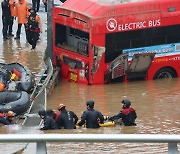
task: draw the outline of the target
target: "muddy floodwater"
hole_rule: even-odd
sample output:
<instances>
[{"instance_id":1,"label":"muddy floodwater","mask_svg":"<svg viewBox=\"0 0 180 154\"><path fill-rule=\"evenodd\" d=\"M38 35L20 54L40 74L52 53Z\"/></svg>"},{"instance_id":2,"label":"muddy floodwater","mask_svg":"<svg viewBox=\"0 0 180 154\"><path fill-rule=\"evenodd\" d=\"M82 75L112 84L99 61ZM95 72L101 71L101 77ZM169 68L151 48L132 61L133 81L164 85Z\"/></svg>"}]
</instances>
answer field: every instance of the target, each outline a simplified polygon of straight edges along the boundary
<instances>
[{"instance_id":1,"label":"muddy floodwater","mask_svg":"<svg viewBox=\"0 0 180 154\"><path fill-rule=\"evenodd\" d=\"M18 126L0 127L0 133L4 134L28 133L35 134L55 133L59 134L63 133L88 134L92 133L93 134L180 134L180 79L171 79L173 80L150 81L141 81L135 82L100 85L95 85L91 86L79 84L71 82L60 81L48 97L47 109L56 109L60 102L61 103L65 104L67 109L73 111L80 117L82 113L86 108L85 102L89 99L93 99L95 102L95 109L101 111L103 115L107 115L109 116L117 114L121 109L121 103L122 99L126 98L132 101L132 107L136 109L137 115L137 126L130 127L126 127L118 125L114 127L102 127L98 129L88 129L84 128L73 130L71 130L38 131L35 127L29 128ZM43 58L46 45L46 13L42 11L39 14L43 24L43 32L40 37L35 51L31 51L31 46L26 42L24 29L22 29L21 39L16 41L12 38L6 41L0 40L0 62L7 63L18 62L27 67L36 75L40 72L44 65ZM65 153L119 153L123 154L129 153L138 154L143 153L147 154L151 153L160 154L168 153L168 144L150 143L47 143L47 149L49 154ZM12 153L25 146L27 143L0 143L1 152L8 154ZM32 154L37 152L35 150L36 146L34 143L30 143L24 151L23 153ZM13 34L15 34L17 26L16 21L15 22ZM180 152L180 147L178 144L178 148ZM1 37L2 37L1 29L0 31ZM0 24L2 22L0 17ZM2 24L1 24L0 28L2 28Z\"/></svg>"}]
</instances>

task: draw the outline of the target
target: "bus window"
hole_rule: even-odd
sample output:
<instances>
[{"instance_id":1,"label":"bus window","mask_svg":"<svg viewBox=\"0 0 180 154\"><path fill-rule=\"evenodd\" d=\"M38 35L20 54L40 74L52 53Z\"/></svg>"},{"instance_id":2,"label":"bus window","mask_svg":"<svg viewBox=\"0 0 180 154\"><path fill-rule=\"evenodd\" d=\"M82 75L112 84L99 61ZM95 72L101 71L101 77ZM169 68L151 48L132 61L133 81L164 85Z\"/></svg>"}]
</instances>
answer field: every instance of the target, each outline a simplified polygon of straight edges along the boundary
<instances>
[{"instance_id":1,"label":"bus window","mask_svg":"<svg viewBox=\"0 0 180 154\"><path fill-rule=\"evenodd\" d=\"M110 33L106 34L106 40L105 45L106 49L105 56L105 62L108 63L112 61L119 55L123 52L121 51L125 49L130 49L135 48L152 46L166 44L174 43L178 43L180 40L180 25L174 25L172 26L168 26L156 28L151 28L142 30L130 31L122 32Z\"/></svg>"},{"instance_id":2,"label":"bus window","mask_svg":"<svg viewBox=\"0 0 180 154\"><path fill-rule=\"evenodd\" d=\"M56 47L57 47L72 51L72 52L76 52L83 55L88 56L88 50L89 38L89 34L86 32L82 31L66 26L59 24L56 23L55 30L55 43Z\"/></svg>"}]
</instances>

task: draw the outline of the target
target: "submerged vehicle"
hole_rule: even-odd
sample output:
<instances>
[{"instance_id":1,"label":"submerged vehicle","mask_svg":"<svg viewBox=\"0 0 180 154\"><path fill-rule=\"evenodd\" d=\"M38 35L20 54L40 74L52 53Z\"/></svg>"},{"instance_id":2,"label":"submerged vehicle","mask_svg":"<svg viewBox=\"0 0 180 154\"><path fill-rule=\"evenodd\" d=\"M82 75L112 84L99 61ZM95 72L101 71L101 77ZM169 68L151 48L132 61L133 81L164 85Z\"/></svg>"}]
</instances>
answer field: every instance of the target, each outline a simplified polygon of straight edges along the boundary
<instances>
[{"instance_id":1,"label":"submerged vehicle","mask_svg":"<svg viewBox=\"0 0 180 154\"><path fill-rule=\"evenodd\" d=\"M0 109L1 109L6 112L8 111L12 111L18 115L22 114L27 111L30 105L30 98L27 92L23 91L4 91L0 92Z\"/></svg>"},{"instance_id":2,"label":"submerged vehicle","mask_svg":"<svg viewBox=\"0 0 180 154\"><path fill-rule=\"evenodd\" d=\"M180 17L180 0L84 0L79 3L79 0L69 0L62 4L63 5L53 7L52 21L53 29L53 51L53 66L61 65L60 74L62 79L79 83L94 85L97 84L110 83L114 81L124 82L142 80L168 79L175 78L180 78Z\"/></svg>"},{"instance_id":3,"label":"submerged vehicle","mask_svg":"<svg viewBox=\"0 0 180 154\"><path fill-rule=\"evenodd\" d=\"M35 84L35 80L34 79L35 77L32 72L22 65L18 63L12 63L8 64L0 63L0 90L2 91L4 88L8 90L15 90L26 91L28 93L32 92L33 89Z\"/></svg>"}]
</instances>

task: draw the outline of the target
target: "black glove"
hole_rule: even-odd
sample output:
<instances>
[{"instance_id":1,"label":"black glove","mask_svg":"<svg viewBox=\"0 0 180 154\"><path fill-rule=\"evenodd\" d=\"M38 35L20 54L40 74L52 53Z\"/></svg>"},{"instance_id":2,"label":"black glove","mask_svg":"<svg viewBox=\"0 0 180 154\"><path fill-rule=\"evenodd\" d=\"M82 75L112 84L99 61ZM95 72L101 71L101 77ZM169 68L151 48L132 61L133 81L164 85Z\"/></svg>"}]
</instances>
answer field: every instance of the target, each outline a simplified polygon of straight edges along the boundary
<instances>
[{"instance_id":1,"label":"black glove","mask_svg":"<svg viewBox=\"0 0 180 154\"><path fill-rule=\"evenodd\" d=\"M113 117L109 117L108 120L110 121L114 121L114 118Z\"/></svg>"}]
</instances>

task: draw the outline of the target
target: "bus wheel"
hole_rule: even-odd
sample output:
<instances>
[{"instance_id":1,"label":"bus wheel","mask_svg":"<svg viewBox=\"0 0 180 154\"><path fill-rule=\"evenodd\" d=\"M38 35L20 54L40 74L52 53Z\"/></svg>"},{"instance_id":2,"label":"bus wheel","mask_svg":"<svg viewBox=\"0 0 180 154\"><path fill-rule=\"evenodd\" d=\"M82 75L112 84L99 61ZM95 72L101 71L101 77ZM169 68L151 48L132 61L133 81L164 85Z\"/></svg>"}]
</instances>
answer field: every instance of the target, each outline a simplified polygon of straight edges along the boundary
<instances>
[{"instance_id":1,"label":"bus wheel","mask_svg":"<svg viewBox=\"0 0 180 154\"><path fill-rule=\"evenodd\" d=\"M169 79L177 77L177 75L175 71L173 69L169 68L163 68L161 69L155 74L153 79L155 80L156 79L165 79L163 78Z\"/></svg>"}]
</instances>

